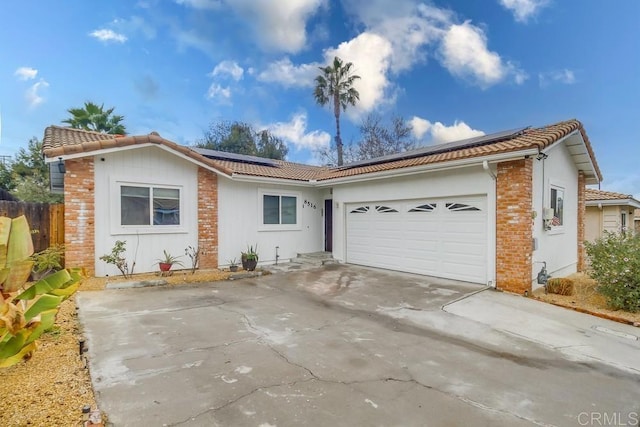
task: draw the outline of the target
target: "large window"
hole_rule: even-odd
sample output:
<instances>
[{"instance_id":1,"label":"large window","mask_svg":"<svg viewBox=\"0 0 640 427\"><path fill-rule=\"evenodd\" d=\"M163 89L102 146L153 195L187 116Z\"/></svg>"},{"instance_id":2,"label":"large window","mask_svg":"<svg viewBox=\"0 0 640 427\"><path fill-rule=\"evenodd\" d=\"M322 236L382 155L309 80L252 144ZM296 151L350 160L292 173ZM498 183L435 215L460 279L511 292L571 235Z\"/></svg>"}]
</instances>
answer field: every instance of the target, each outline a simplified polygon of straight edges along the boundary
<instances>
[{"instance_id":1,"label":"large window","mask_svg":"<svg viewBox=\"0 0 640 427\"><path fill-rule=\"evenodd\" d=\"M263 225L297 225L297 196L273 195L263 194Z\"/></svg>"},{"instance_id":2,"label":"large window","mask_svg":"<svg viewBox=\"0 0 640 427\"><path fill-rule=\"evenodd\" d=\"M176 188L169 188L142 186L120 185L120 192L121 197L120 204L120 224L123 226L159 226L180 225L180 190Z\"/></svg>"},{"instance_id":3,"label":"large window","mask_svg":"<svg viewBox=\"0 0 640 427\"><path fill-rule=\"evenodd\" d=\"M550 198L551 208L553 209L554 215L551 222L552 226L563 226L564 200L564 189L557 187L552 186L550 190Z\"/></svg>"}]
</instances>

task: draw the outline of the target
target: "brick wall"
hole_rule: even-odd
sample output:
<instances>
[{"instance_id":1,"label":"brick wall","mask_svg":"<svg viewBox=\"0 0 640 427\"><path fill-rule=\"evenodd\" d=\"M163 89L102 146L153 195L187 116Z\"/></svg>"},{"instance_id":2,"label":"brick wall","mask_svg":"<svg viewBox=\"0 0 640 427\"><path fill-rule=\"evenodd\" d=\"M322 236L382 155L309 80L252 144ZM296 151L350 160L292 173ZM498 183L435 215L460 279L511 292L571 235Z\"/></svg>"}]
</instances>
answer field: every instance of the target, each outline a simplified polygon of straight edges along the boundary
<instances>
[{"instance_id":1,"label":"brick wall","mask_svg":"<svg viewBox=\"0 0 640 427\"><path fill-rule=\"evenodd\" d=\"M95 225L94 192L95 183L94 176L94 163L92 157L65 161L66 172L64 176L64 200L65 208L64 212L65 224L65 265L69 267L84 267L90 276L95 275Z\"/></svg>"},{"instance_id":2,"label":"brick wall","mask_svg":"<svg viewBox=\"0 0 640 427\"><path fill-rule=\"evenodd\" d=\"M199 167L198 172L198 246L201 251L200 268L218 268L218 202L217 177L214 173L203 168Z\"/></svg>"},{"instance_id":3,"label":"brick wall","mask_svg":"<svg viewBox=\"0 0 640 427\"><path fill-rule=\"evenodd\" d=\"M578 252L577 257L577 271L579 272L584 271L585 265L585 248L584 244L585 232L585 214L586 210L585 203L585 176L583 171L578 171L578 211L577 247Z\"/></svg>"},{"instance_id":4,"label":"brick wall","mask_svg":"<svg viewBox=\"0 0 640 427\"><path fill-rule=\"evenodd\" d=\"M532 176L533 166L532 159L525 159L499 163L497 167L496 194L496 288L503 290L522 294L526 291L531 292L532 250Z\"/></svg>"}]
</instances>

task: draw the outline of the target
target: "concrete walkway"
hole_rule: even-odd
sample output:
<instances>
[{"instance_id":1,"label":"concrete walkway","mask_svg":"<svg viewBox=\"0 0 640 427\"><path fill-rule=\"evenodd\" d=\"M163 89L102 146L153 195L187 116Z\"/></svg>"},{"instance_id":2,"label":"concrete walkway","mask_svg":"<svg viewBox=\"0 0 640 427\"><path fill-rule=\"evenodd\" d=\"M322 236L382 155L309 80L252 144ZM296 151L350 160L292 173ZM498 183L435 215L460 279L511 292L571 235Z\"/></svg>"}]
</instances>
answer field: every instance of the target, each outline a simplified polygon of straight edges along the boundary
<instances>
[{"instance_id":1,"label":"concrete walkway","mask_svg":"<svg viewBox=\"0 0 640 427\"><path fill-rule=\"evenodd\" d=\"M488 290L468 296L458 301L444 306L445 311L486 325L497 331L502 331L558 351L572 360L590 362L596 361L640 375L640 328L608 320L515 295Z\"/></svg>"}]
</instances>

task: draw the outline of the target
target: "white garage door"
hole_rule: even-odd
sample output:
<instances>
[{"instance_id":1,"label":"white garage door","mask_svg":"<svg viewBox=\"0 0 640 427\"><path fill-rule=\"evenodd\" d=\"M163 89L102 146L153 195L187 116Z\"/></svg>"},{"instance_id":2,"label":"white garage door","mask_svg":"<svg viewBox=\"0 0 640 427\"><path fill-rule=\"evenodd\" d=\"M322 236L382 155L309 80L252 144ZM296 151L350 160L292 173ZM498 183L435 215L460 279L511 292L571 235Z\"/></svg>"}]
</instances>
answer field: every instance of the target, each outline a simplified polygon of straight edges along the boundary
<instances>
[{"instance_id":1,"label":"white garage door","mask_svg":"<svg viewBox=\"0 0 640 427\"><path fill-rule=\"evenodd\" d=\"M486 284L487 268L487 233L486 196L476 197L394 201L351 204L346 204L347 226L347 262L357 264Z\"/></svg>"}]
</instances>

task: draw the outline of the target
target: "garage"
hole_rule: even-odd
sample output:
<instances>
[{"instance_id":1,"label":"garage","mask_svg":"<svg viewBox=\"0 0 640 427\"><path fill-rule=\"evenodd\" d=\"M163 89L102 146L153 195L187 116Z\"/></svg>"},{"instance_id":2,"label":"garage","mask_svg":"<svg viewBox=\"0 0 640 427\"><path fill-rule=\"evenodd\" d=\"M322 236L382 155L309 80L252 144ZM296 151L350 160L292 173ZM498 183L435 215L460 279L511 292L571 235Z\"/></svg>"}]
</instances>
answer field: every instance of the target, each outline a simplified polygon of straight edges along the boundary
<instances>
[{"instance_id":1,"label":"garage","mask_svg":"<svg viewBox=\"0 0 640 427\"><path fill-rule=\"evenodd\" d=\"M487 200L485 196L414 200L382 201L362 203L351 203L346 205L346 259L348 263L428 275L485 284L487 280Z\"/></svg>"}]
</instances>

